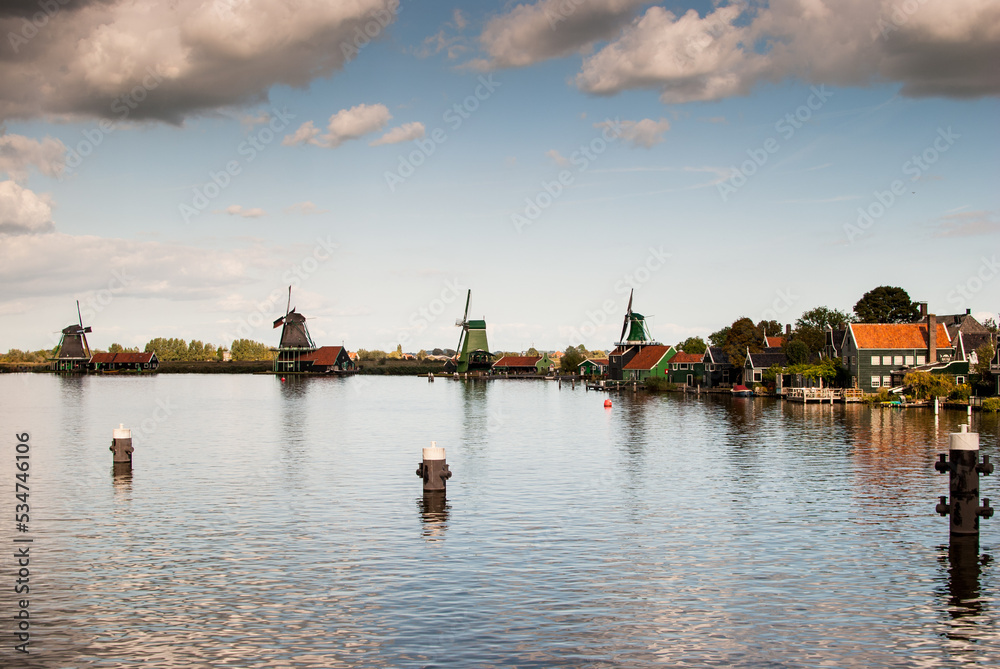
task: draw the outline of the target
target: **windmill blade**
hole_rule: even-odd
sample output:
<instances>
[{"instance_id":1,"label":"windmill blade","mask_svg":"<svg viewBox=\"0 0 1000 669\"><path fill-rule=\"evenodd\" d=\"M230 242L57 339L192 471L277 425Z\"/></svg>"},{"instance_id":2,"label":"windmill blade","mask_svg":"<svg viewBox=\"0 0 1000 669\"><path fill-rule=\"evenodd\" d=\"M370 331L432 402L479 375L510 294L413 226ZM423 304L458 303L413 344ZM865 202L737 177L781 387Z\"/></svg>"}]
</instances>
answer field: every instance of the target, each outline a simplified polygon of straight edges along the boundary
<instances>
[{"instance_id":1,"label":"windmill blade","mask_svg":"<svg viewBox=\"0 0 1000 669\"><path fill-rule=\"evenodd\" d=\"M461 348L462 342L466 332L466 328L464 326L460 332L460 336L456 350L456 360L460 358L461 354Z\"/></svg>"},{"instance_id":2,"label":"windmill blade","mask_svg":"<svg viewBox=\"0 0 1000 669\"><path fill-rule=\"evenodd\" d=\"M623 327L622 332L619 339L619 342L625 341L624 337L627 331L632 312L632 300L634 289L630 293L630 297L627 308L627 312L623 323Z\"/></svg>"},{"instance_id":3,"label":"windmill blade","mask_svg":"<svg viewBox=\"0 0 1000 669\"><path fill-rule=\"evenodd\" d=\"M273 329L278 327L283 324L285 320L285 316L283 316L276 319L273 323Z\"/></svg>"},{"instance_id":4,"label":"windmill blade","mask_svg":"<svg viewBox=\"0 0 1000 669\"><path fill-rule=\"evenodd\" d=\"M79 300L77 300L76 303L77 308L78 312L78 317L80 326L83 327L82 324L82 316L80 311Z\"/></svg>"},{"instance_id":5,"label":"windmill blade","mask_svg":"<svg viewBox=\"0 0 1000 669\"><path fill-rule=\"evenodd\" d=\"M92 331L91 327L90 326L86 326L88 327L83 328L82 332L85 333L91 333Z\"/></svg>"},{"instance_id":6,"label":"windmill blade","mask_svg":"<svg viewBox=\"0 0 1000 669\"><path fill-rule=\"evenodd\" d=\"M290 310L290 303L292 286L291 285L289 286L288 301L286 307L286 317Z\"/></svg>"},{"instance_id":7,"label":"windmill blade","mask_svg":"<svg viewBox=\"0 0 1000 669\"><path fill-rule=\"evenodd\" d=\"M468 314L471 297L471 289L469 289L467 295L467 300L463 317L463 322L467 321Z\"/></svg>"}]
</instances>

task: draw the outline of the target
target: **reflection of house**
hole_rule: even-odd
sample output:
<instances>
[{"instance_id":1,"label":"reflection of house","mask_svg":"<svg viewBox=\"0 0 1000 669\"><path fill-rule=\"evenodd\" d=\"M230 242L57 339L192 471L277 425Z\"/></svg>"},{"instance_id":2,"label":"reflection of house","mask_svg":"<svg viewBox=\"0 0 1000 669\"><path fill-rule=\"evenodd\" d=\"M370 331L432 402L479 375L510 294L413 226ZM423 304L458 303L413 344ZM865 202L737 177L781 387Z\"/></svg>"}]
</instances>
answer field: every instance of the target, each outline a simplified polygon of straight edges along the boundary
<instances>
[{"instance_id":1,"label":"reflection of house","mask_svg":"<svg viewBox=\"0 0 1000 669\"><path fill-rule=\"evenodd\" d=\"M549 372L553 366L552 362L547 353L536 356L504 356L494 363L492 367L493 373L504 373L514 375L530 375L539 374L543 375Z\"/></svg>"},{"instance_id":2,"label":"reflection of house","mask_svg":"<svg viewBox=\"0 0 1000 669\"><path fill-rule=\"evenodd\" d=\"M599 359L588 359L582 361L578 367L578 371L581 376L606 376L609 362L607 358Z\"/></svg>"},{"instance_id":3,"label":"reflection of house","mask_svg":"<svg viewBox=\"0 0 1000 669\"><path fill-rule=\"evenodd\" d=\"M935 315L929 314L924 322L899 324L849 324L841 353L842 360L851 378L852 385L870 393L882 387L893 387L909 371L919 370L954 375L957 383L965 383L969 363L955 359L955 350L944 325L938 322Z\"/></svg>"},{"instance_id":4,"label":"reflection of house","mask_svg":"<svg viewBox=\"0 0 1000 669\"><path fill-rule=\"evenodd\" d=\"M356 366L344 346L323 346L310 353L304 354L298 358L302 371L317 373L333 373L353 370Z\"/></svg>"},{"instance_id":5,"label":"reflection of house","mask_svg":"<svg viewBox=\"0 0 1000 669\"><path fill-rule=\"evenodd\" d=\"M159 364L159 360L154 352L134 353L119 352L115 353L95 353L91 358L89 367L90 371L136 371L140 372L157 370Z\"/></svg>"},{"instance_id":6,"label":"reflection of house","mask_svg":"<svg viewBox=\"0 0 1000 669\"><path fill-rule=\"evenodd\" d=\"M780 349L767 351L759 353L753 353L748 350L744 366L744 377L746 383L763 383L763 375L766 370L775 365L783 368L789 364L784 353L780 352Z\"/></svg>"},{"instance_id":7,"label":"reflection of house","mask_svg":"<svg viewBox=\"0 0 1000 669\"><path fill-rule=\"evenodd\" d=\"M675 347L660 345L648 345L642 347L623 367L623 380L644 380L648 378L666 378L669 370L669 361L676 353Z\"/></svg>"},{"instance_id":8,"label":"reflection of house","mask_svg":"<svg viewBox=\"0 0 1000 669\"><path fill-rule=\"evenodd\" d=\"M727 387L738 380L733 365L730 363L728 354L719 347L709 347L703 356L706 387Z\"/></svg>"},{"instance_id":9,"label":"reflection of house","mask_svg":"<svg viewBox=\"0 0 1000 669\"><path fill-rule=\"evenodd\" d=\"M695 354L679 351L669 359L669 366L667 377L672 383L682 384L693 386L704 382L705 371L704 354Z\"/></svg>"}]
</instances>

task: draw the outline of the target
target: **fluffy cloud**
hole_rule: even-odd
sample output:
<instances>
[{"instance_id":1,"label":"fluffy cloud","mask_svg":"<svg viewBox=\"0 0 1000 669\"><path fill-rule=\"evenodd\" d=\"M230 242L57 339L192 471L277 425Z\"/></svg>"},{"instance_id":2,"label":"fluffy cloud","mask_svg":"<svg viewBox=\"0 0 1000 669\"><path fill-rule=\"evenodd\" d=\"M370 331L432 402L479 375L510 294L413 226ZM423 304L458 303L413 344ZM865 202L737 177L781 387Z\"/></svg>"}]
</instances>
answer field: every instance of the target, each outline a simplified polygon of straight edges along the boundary
<instances>
[{"instance_id":1,"label":"fluffy cloud","mask_svg":"<svg viewBox=\"0 0 1000 669\"><path fill-rule=\"evenodd\" d=\"M986 0L951 0L947 2L912 2L913 12L907 13L891 0L772 0L766 8L754 9L741 3L726 5L702 17L692 10L679 17L661 7L652 7L623 31L622 36L585 60L575 83L586 92L605 95L636 88L658 88L665 103L712 100L749 93L756 84L795 78L807 82L840 85L864 85L877 81L901 82L903 95L969 97L1000 94L1000 71L990 63L1000 62L1000 4Z\"/></svg>"},{"instance_id":2,"label":"fluffy cloud","mask_svg":"<svg viewBox=\"0 0 1000 669\"><path fill-rule=\"evenodd\" d=\"M634 147L650 148L654 145L663 141L663 136L670 128L669 122L662 118L657 121L650 119L644 119L639 121L603 122L595 124L595 127L608 127L619 132L621 138Z\"/></svg>"},{"instance_id":3,"label":"fluffy cloud","mask_svg":"<svg viewBox=\"0 0 1000 669\"><path fill-rule=\"evenodd\" d=\"M380 31L395 20L399 2L383 0L355 0L348 2L305 0L290 4L263 0L164 0L145 2L118 1L74 3L75 11L55 10L39 27L22 17L32 13L28 3L18 0L16 8L0 14L0 35L5 36L4 55L0 62L0 120L55 115L85 115L110 118L154 119L177 123L188 115L234 105L262 102L276 83L302 88L315 78L331 75L358 53L355 42L368 42L364 29L374 22ZM139 91L134 109L120 104L133 91ZM26 87L25 81L45 84Z\"/></svg>"},{"instance_id":4,"label":"fluffy cloud","mask_svg":"<svg viewBox=\"0 0 1000 669\"><path fill-rule=\"evenodd\" d=\"M240 205L233 204L224 210L226 214L248 218L256 218L265 216L266 212L260 208L245 208Z\"/></svg>"},{"instance_id":5,"label":"fluffy cloud","mask_svg":"<svg viewBox=\"0 0 1000 669\"><path fill-rule=\"evenodd\" d=\"M419 122L410 122L394 128L390 130L378 139L370 143L371 146L375 146L399 143L416 139L421 138L425 136L425 128L423 124Z\"/></svg>"},{"instance_id":6,"label":"fluffy cloud","mask_svg":"<svg viewBox=\"0 0 1000 669\"><path fill-rule=\"evenodd\" d=\"M29 234L49 232L54 228L51 215L51 206L45 198L39 196L30 190L23 188L14 181L8 180L0 182L0 233L15 234ZM5 239L3 244L5 248L12 243L9 239Z\"/></svg>"},{"instance_id":7,"label":"fluffy cloud","mask_svg":"<svg viewBox=\"0 0 1000 669\"><path fill-rule=\"evenodd\" d=\"M327 128L327 134L321 135L319 130L314 125L312 121L305 122L291 135L285 137L282 143L287 146L307 143L328 148L335 148L344 142L384 128L392 117L386 106L382 104L367 105L361 104L351 108L339 111L330 117Z\"/></svg>"},{"instance_id":8,"label":"fluffy cloud","mask_svg":"<svg viewBox=\"0 0 1000 669\"><path fill-rule=\"evenodd\" d=\"M5 173L12 179L23 182L27 177L28 167L33 166L46 176L55 177L61 175L65 166L65 157L66 147L60 140L49 137L38 140L15 134L0 135L0 173Z\"/></svg>"},{"instance_id":9,"label":"fluffy cloud","mask_svg":"<svg viewBox=\"0 0 1000 669\"><path fill-rule=\"evenodd\" d=\"M518 5L508 13L494 18L488 22L480 36L481 47L489 54L489 59L476 61L472 64L482 69L526 66L551 58L567 55L581 50L597 40L612 37L632 16L644 0L542 0L534 4Z\"/></svg>"}]
</instances>

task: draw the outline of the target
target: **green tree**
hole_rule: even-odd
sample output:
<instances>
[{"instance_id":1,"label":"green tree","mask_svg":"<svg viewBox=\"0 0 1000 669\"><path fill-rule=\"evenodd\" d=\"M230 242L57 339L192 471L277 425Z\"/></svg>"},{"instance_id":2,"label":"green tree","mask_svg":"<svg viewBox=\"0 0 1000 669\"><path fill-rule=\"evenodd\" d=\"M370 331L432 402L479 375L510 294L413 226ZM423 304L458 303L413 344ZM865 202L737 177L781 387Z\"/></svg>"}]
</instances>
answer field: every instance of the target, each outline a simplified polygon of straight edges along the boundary
<instances>
[{"instance_id":1,"label":"green tree","mask_svg":"<svg viewBox=\"0 0 1000 669\"><path fill-rule=\"evenodd\" d=\"M186 359L190 361L199 361L203 359L205 350L204 344L199 340L192 340L188 345Z\"/></svg>"},{"instance_id":2,"label":"green tree","mask_svg":"<svg viewBox=\"0 0 1000 669\"><path fill-rule=\"evenodd\" d=\"M560 370L566 372L575 372L580 364L586 359L587 354L586 348L582 345L577 347L571 346L567 347L560 362Z\"/></svg>"},{"instance_id":3,"label":"green tree","mask_svg":"<svg viewBox=\"0 0 1000 669\"><path fill-rule=\"evenodd\" d=\"M899 287L881 286L866 292L854 307L854 311L860 323L906 323L915 321L920 318L918 305L911 300L907 292Z\"/></svg>"},{"instance_id":4,"label":"green tree","mask_svg":"<svg viewBox=\"0 0 1000 669\"><path fill-rule=\"evenodd\" d=\"M757 323L757 329L761 331L762 335L771 336L780 336L782 333L782 324L774 320L762 320Z\"/></svg>"},{"instance_id":5,"label":"green tree","mask_svg":"<svg viewBox=\"0 0 1000 669\"><path fill-rule=\"evenodd\" d=\"M729 357L730 362L737 367L743 367L748 348L751 353L758 353L762 351L763 335L750 318L741 317L732 324L726 337L726 342L722 347Z\"/></svg>"},{"instance_id":6,"label":"green tree","mask_svg":"<svg viewBox=\"0 0 1000 669\"><path fill-rule=\"evenodd\" d=\"M991 317L984 319L983 324L987 329L989 331L994 334L998 334L998 325L996 320Z\"/></svg>"},{"instance_id":7,"label":"green tree","mask_svg":"<svg viewBox=\"0 0 1000 669\"><path fill-rule=\"evenodd\" d=\"M808 363L810 356L810 351L808 345L801 339L794 339L784 344L784 350L787 360L790 365L796 365Z\"/></svg>"},{"instance_id":8,"label":"green tree","mask_svg":"<svg viewBox=\"0 0 1000 669\"><path fill-rule=\"evenodd\" d=\"M536 348L532 347L530 347L527 351L525 355L528 356L540 356L540 354Z\"/></svg>"},{"instance_id":9,"label":"green tree","mask_svg":"<svg viewBox=\"0 0 1000 669\"><path fill-rule=\"evenodd\" d=\"M840 323L847 323L853 320L851 316L839 310L821 306L804 312L800 318L796 320L795 331L792 338L784 343L786 356L788 355L788 347L791 341L797 339L802 341L808 348L810 355L815 355L822 351L826 344L826 328L838 329Z\"/></svg>"},{"instance_id":10,"label":"green tree","mask_svg":"<svg viewBox=\"0 0 1000 669\"><path fill-rule=\"evenodd\" d=\"M907 374L904 378L904 384L912 388L916 397L920 399L935 397L947 397L956 391L956 386L952 380L944 375L921 371L915 371Z\"/></svg>"},{"instance_id":11,"label":"green tree","mask_svg":"<svg viewBox=\"0 0 1000 669\"><path fill-rule=\"evenodd\" d=\"M368 360L375 361L384 359L388 356L384 351L378 350L374 350L358 349L357 353L359 360Z\"/></svg>"},{"instance_id":12,"label":"green tree","mask_svg":"<svg viewBox=\"0 0 1000 669\"><path fill-rule=\"evenodd\" d=\"M265 344L251 340L245 339L239 339L232 342L231 350L232 360L237 361L250 361L273 360L276 354Z\"/></svg>"},{"instance_id":13,"label":"green tree","mask_svg":"<svg viewBox=\"0 0 1000 669\"><path fill-rule=\"evenodd\" d=\"M426 350L420 349L416 355L416 357L418 361L422 361L426 359L428 354L427 354Z\"/></svg>"},{"instance_id":14,"label":"green tree","mask_svg":"<svg viewBox=\"0 0 1000 669\"><path fill-rule=\"evenodd\" d=\"M992 342L986 342L976 349L977 362L973 367L973 373L978 374L981 379L986 379L991 378L991 362L996 352Z\"/></svg>"},{"instance_id":15,"label":"green tree","mask_svg":"<svg viewBox=\"0 0 1000 669\"><path fill-rule=\"evenodd\" d=\"M707 346L704 340L699 337L690 337L679 345L679 349L685 353L694 354L698 354L705 353Z\"/></svg>"},{"instance_id":16,"label":"green tree","mask_svg":"<svg viewBox=\"0 0 1000 669\"><path fill-rule=\"evenodd\" d=\"M727 341L731 326L725 326L719 330L710 334L708 340L710 345L714 347L724 347Z\"/></svg>"},{"instance_id":17,"label":"green tree","mask_svg":"<svg viewBox=\"0 0 1000 669\"><path fill-rule=\"evenodd\" d=\"M124 347L117 343L112 343L108 349L108 353L115 353L124 352Z\"/></svg>"}]
</instances>

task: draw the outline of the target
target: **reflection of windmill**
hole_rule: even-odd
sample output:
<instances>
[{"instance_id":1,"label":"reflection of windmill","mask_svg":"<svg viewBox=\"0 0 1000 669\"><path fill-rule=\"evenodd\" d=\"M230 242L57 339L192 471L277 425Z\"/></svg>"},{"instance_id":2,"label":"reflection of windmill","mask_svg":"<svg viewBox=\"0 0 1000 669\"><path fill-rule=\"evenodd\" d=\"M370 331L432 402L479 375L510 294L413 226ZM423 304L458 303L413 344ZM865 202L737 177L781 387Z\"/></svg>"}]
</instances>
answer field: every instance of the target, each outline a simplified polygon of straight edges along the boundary
<instances>
[{"instance_id":1,"label":"reflection of windmill","mask_svg":"<svg viewBox=\"0 0 1000 669\"><path fill-rule=\"evenodd\" d=\"M630 292L630 297L619 341L615 346L642 345L659 345L659 342L654 341L646 325L644 315L632 311L632 292ZM626 339L626 331L629 333Z\"/></svg>"},{"instance_id":2,"label":"reflection of windmill","mask_svg":"<svg viewBox=\"0 0 1000 669\"><path fill-rule=\"evenodd\" d=\"M79 304L77 300L78 323L68 326L63 329L56 360L56 370L61 371L84 371L89 363L91 354L85 334L93 332L90 326L83 326Z\"/></svg>"},{"instance_id":3,"label":"reflection of windmill","mask_svg":"<svg viewBox=\"0 0 1000 669\"><path fill-rule=\"evenodd\" d=\"M456 372L464 373L470 370L486 370L490 368L492 356L488 345L485 320L468 320L469 305L471 298L471 288L467 295L467 300L463 317L456 321L456 325L462 328L457 350L457 358L454 363Z\"/></svg>"},{"instance_id":4,"label":"reflection of windmill","mask_svg":"<svg viewBox=\"0 0 1000 669\"><path fill-rule=\"evenodd\" d=\"M306 327L306 318L290 306L291 294L291 286L289 286L289 296L285 314L274 321L273 329L283 325L277 356L275 360L275 371L299 371L299 359L302 354L311 352L317 349Z\"/></svg>"}]
</instances>

